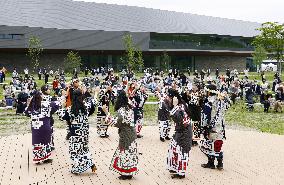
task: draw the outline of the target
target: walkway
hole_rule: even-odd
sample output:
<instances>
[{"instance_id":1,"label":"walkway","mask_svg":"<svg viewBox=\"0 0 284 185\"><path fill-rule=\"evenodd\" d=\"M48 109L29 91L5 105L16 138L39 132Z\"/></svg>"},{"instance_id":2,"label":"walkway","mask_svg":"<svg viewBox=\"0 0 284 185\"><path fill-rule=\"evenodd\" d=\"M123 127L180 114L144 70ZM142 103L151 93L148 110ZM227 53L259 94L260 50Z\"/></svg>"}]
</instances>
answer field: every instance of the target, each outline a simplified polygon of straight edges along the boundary
<instances>
[{"instance_id":1,"label":"walkway","mask_svg":"<svg viewBox=\"0 0 284 185\"><path fill-rule=\"evenodd\" d=\"M116 128L110 128L110 137L106 139L99 138L96 134L95 128L91 128L90 145L92 154L98 169L97 174L90 173L85 173L81 175L73 175L69 172L70 168L70 162L68 154L68 141L65 140L66 130L55 130L55 143L56 149L53 156L54 160L52 164L33 165L31 157L31 134L19 135L4 137L0 138L0 155L1 159L0 168L0 184L4 185L13 184L66 184L70 185L77 184L92 184L135 185L156 185L179 184L185 185L202 184L216 184L220 185L247 184L284 184L284 136L260 133L253 131L227 130L227 140L224 147L225 155L223 171L204 169L200 167L201 163L206 162L206 157L201 153L197 147L192 148L190 155L189 169L185 179L181 180L172 180L166 168L165 163L167 154L168 142L163 143L159 141L158 127L154 126L148 126L143 128L144 138L138 140L139 148L142 155L140 155L140 172L132 181L121 181L117 179L118 175L108 169L113 154L118 144L118 136Z\"/></svg>"}]
</instances>

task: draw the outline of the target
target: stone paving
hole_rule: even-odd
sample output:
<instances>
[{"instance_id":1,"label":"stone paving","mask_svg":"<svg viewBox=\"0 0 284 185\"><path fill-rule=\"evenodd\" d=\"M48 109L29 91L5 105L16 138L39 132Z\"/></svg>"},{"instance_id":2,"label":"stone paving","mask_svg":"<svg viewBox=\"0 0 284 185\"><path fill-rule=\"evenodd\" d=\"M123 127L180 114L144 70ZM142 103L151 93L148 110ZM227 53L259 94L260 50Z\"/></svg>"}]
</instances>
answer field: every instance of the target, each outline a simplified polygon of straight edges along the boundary
<instances>
[{"instance_id":1,"label":"stone paving","mask_svg":"<svg viewBox=\"0 0 284 185\"><path fill-rule=\"evenodd\" d=\"M181 184L185 185L202 184L216 184L220 185L237 184L254 184L259 185L266 184L284 184L284 136L261 133L254 131L227 130L227 140L224 146L225 155L224 162L224 171L205 169L201 168L200 164L206 161L206 157L199 151L198 147L194 147L190 153L189 167L185 179L180 180L178 179L172 180L169 173L166 169L166 164L167 150L169 141L163 143L159 141L158 126L148 126L143 128L142 132L144 136L142 139L138 139L139 154L139 166L140 172L133 180L123 181L117 179L119 175L113 172L108 169L114 152L118 144L118 136L116 128L110 128L110 137L106 139L99 138L96 134L96 128L90 128L90 141L89 146L98 169L96 174L89 172L79 175L74 175L70 173L70 162L68 152L68 143L65 139L66 129L55 129L55 145L56 149L53 155L53 164L33 165L31 155L31 134L7 136L0 138L0 155L1 159L0 168L0 185L37 184L66 184L70 185L77 184L90 184L137 185L154 185Z\"/></svg>"}]
</instances>

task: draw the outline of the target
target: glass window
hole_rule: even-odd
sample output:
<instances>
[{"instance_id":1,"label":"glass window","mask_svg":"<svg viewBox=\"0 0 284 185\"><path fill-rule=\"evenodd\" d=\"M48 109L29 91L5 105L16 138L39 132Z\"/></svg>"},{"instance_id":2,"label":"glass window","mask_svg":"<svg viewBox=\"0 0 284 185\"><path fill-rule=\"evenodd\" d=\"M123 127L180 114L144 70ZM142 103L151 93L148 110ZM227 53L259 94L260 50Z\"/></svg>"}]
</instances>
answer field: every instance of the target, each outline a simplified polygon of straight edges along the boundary
<instances>
[{"instance_id":1,"label":"glass window","mask_svg":"<svg viewBox=\"0 0 284 185\"><path fill-rule=\"evenodd\" d=\"M11 39L18 40L23 38L25 36L22 34L0 34L0 39Z\"/></svg>"},{"instance_id":2,"label":"glass window","mask_svg":"<svg viewBox=\"0 0 284 185\"><path fill-rule=\"evenodd\" d=\"M193 68L192 56L171 56L171 67L174 68L181 70L181 72L186 72L188 68L191 69Z\"/></svg>"},{"instance_id":3,"label":"glass window","mask_svg":"<svg viewBox=\"0 0 284 185\"><path fill-rule=\"evenodd\" d=\"M17 40L22 39L24 35L22 34L12 34L13 39Z\"/></svg>"},{"instance_id":4,"label":"glass window","mask_svg":"<svg viewBox=\"0 0 284 185\"><path fill-rule=\"evenodd\" d=\"M212 50L220 50L224 49L235 50L253 50L253 49L250 44L251 42L251 38L233 37L228 36L212 35L208 35L186 34L175 34L151 33L150 36L150 48L153 49L189 49Z\"/></svg>"}]
</instances>

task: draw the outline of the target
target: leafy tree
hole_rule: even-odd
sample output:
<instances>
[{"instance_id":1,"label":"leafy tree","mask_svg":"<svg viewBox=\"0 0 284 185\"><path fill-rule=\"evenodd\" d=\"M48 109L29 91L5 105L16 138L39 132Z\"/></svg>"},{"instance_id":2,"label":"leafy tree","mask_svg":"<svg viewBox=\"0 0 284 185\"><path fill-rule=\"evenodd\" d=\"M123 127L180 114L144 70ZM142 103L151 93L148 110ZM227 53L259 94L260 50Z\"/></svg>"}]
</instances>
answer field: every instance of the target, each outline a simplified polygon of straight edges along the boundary
<instances>
[{"instance_id":1,"label":"leafy tree","mask_svg":"<svg viewBox=\"0 0 284 185\"><path fill-rule=\"evenodd\" d=\"M33 67L34 73L35 71L39 66L40 64L40 54L42 53L43 49L42 47L40 38L35 36L31 36L29 39L28 47L28 51L27 56L30 58L31 62L31 63Z\"/></svg>"},{"instance_id":2,"label":"leafy tree","mask_svg":"<svg viewBox=\"0 0 284 185\"><path fill-rule=\"evenodd\" d=\"M74 68L79 69L81 65L82 61L81 63L81 58L77 52L70 51L70 53L69 51L65 59L64 60L64 67L66 71L71 73L72 72Z\"/></svg>"},{"instance_id":3,"label":"leafy tree","mask_svg":"<svg viewBox=\"0 0 284 185\"><path fill-rule=\"evenodd\" d=\"M132 36L130 34L126 34L123 38L124 47L126 51L126 54L124 58L122 58L126 61L123 61L127 64L127 68L130 70L133 70L138 71L143 68L144 64L142 52L139 48L134 45Z\"/></svg>"},{"instance_id":4,"label":"leafy tree","mask_svg":"<svg viewBox=\"0 0 284 185\"><path fill-rule=\"evenodd\" d=\"M278 67L280 74L281 72L281 60L283 60L284 42L284 26L283 24L279 24L275 22L265 22L267 23L263 23L261 28L256 29L260 31L260 34L256 36L253 42L253 45L257 47L262 46L271 56L271 58L276 59L278 63Z\"/></svg>"},{"instance_id":5,"label":"leafy tree","mask_svg":"<svg viewBox=\"0 0 284 185\"><path fill-rule=\"evenodd\" d=\"M162 55L161 58L161 69L164 70L168 70L168 67L170 62L170 58L166 50L164 50Z\"/></svg>"},{"instance_id":6,"label":"leafy tree","mask_svg":"<svg viewBox=\"0 0 284 185\"><path fill-rule=\"evenodd\" d=\"M144 67L144 63L143 56L141 49L137 48L136 51L137 57L136 58L135 69L139 69L137 70L142 71L143 67Z\"/></svg>"},{"instance_id":7,"label":"leafy tree","mask_svg":"<svg viewBox=\"0 0 284 185\"><path fill-rule=\"evenodd\" d=\"M126 56L122 56L121 58L120 56L119 63L120 64L118 64L120 68L120 69L124 69L128 67L128 65L126 61L127 61Z\"/></svg>"},{"instance_id":8,"label":"leafy tree","mask_svg":"<svg viewBox=\"0 0 284 185\"><path fill-rule=\"evenodd\" d=\"M257 46L255 49L254 53L252 54L253 56L253 61L256 66L260 67L261 64L263 60L265 60L267 57L267 53L265 49L260 45L261 46Z\"/></svg>"},{"instance_id":9,"label":"leafy tree","mask_svg":"<svg viewBox=\"0 0 284 185\"><path fill-rule=\"evenodd\" d=\"M134 45L133 42L132 36L129 34L127 34L123 37L124 47L126 51L126 55L125 57L128 69L132 69L134 67L135 63L135 54L136 50Z\"/></svg>"}]
</instances>

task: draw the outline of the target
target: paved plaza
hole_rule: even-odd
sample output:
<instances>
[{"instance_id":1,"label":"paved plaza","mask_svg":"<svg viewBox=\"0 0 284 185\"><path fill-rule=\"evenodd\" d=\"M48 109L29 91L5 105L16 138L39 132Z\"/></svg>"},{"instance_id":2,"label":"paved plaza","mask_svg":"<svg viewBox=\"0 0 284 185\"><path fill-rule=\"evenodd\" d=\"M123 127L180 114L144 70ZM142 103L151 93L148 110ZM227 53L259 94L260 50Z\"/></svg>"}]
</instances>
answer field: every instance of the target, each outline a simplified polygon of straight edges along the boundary
<instances>
[{"instance_id":1,"label":"paved plaza","mask_svg":"<svg viewBox=\"0 0 284 185\"><path fill-rule=\"evenodd\" d=\"M33 165L32 161L31 144L31 134L9 136L0 138L0 154L1 158L0 169L0 185L19 184L66 184L70 185L87 184L105 185L110 184L117 185L130 184L141 185L146 184L148 185L185 184L191 185L196 184L219 184L217 185L248 184L284 184L284 136L261 133L254 131L235 130L227 129L227 140L224 146L225 155L223 171L204 169L200 166L201 163L206 162L206 158L196 146L190 151L190 158L189 167L185 179L180 180L178 179L172 180L169 173L166 169L166 164L167 150L169 141L163 143L159 141L158 126L148 126L143 128L143 139L138 139L139 155L140 160L139 165L140 172L133 180L127 181L118 180L118 174L114 173L108 169L114 152L118 144L118 136L116 128L110 128L110 137L106 139L99 138L96 133L96 129L91 126L90 133L90 141L89 146L98 169L96 174L89 172L79 175L74 175L70 173L70 161L68 153L68 143L65 139L66 130L62 129L55 130L55 151L53 155L54 160L52 164Z\"/></svg>"}]
</instances>

